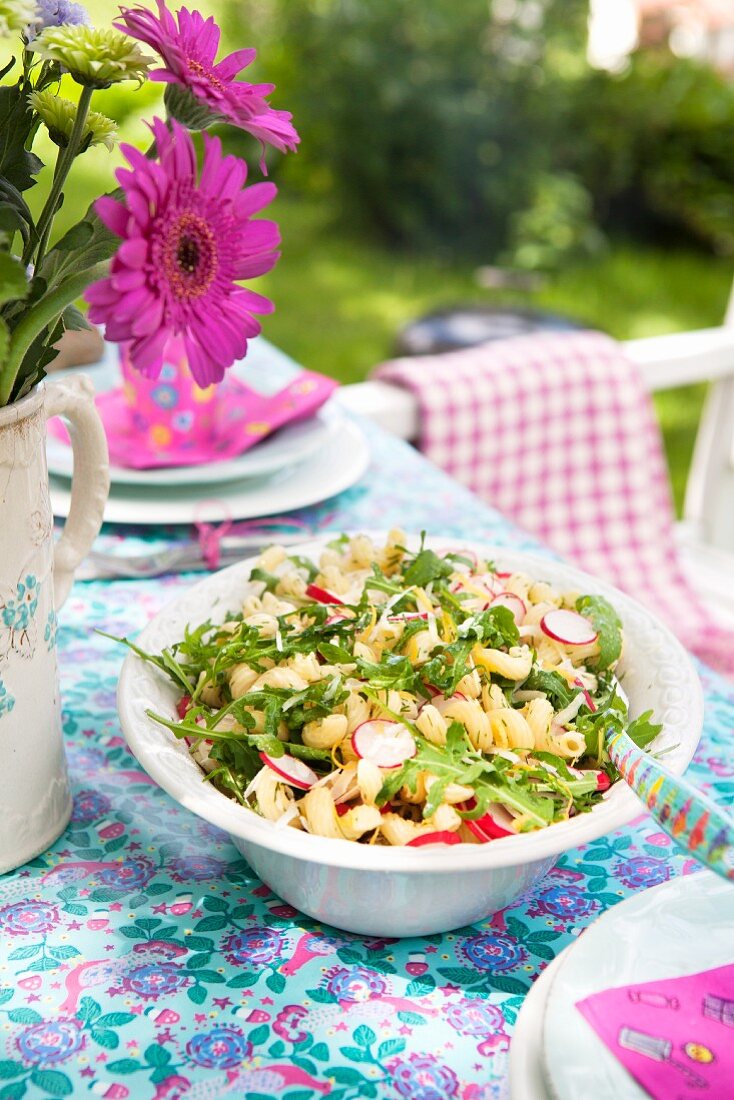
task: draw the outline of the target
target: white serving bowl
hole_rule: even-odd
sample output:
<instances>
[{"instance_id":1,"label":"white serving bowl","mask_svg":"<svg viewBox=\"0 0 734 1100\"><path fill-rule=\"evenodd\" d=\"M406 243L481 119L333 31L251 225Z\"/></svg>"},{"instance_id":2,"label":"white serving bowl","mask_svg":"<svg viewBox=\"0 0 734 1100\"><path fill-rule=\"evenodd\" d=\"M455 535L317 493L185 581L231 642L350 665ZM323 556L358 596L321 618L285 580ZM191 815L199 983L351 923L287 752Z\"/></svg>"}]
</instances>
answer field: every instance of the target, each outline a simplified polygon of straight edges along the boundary
<instances>
[{"instance_id":1,"label":"white serving bowl","mask_svg":"<svg viewBox=\"0 0 734 1100\"><path fill-rule=\"evenodd\" d=\"M623 826L641 812L642 806L623 781L616 783L592 811L547 828L478 845L414 848L364 845L315 836L287 827L278 828L202 781L202 774L181 740L146 715L148 708L175 721L179 690L152 665L130 653L124 664L118 690L119 713L127 742L146 771L179 803L227 832L257 875L276 893L299 910L337 928L372 936L397 937L431 934L473 923L508 905L545 875L560 854ZM618 668L619 679L629 698L632 717L650 708L663 728L654 745L667 750L664 763L674 773L682 773L696 751L702 727L703 703L699 680L687 653L673 635L644 608L614 588L565 565L546 558L462 540L432 538L426 544L440 550L461 545L497 562L503 570L521 571L566 590L603 594L613 603L624 623L625 651ZM161 612L139 637L140 647L155 653L181 639L186 625L222 620L239 609L250 588L248 576L255 559L249 559L200 581ZM328 539L310 541L291 551L317 558Z\"/></svg>"}]
</instances>

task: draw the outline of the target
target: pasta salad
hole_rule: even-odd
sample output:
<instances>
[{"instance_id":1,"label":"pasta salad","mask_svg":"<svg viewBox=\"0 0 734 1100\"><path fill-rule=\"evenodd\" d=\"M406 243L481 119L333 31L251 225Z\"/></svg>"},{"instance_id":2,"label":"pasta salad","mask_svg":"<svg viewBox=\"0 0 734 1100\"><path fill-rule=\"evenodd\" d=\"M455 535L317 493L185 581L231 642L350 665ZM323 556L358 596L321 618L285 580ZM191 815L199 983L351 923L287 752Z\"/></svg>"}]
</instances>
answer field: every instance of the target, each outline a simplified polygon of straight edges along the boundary
<instances>
[{"instance_id":1,"label":"pasta salad","mask_svg":"<svg viewBox=\"0 0 734 1100\"><path fill-rule=\"evenodd\" d=\"M185 740L206 781L276 825L331 838L379 845L478 844L547 826L591 809L618 777L603 747L607 731L624 728L642 748L660 732L648 713L631 722L614 673L623 645L622 625L614 609L604 597L557 590L542 579L506 571L466 549L406 549L406 535L394 529L381 547L364 535L334 539L315 563L274 545L262 554L251 574L250 596L225 622L188 627L182 640L159 655L147 655L126 639L126 644L165 671L179 687L178 722L151 715Z\"/></svg>"}]
</instances>

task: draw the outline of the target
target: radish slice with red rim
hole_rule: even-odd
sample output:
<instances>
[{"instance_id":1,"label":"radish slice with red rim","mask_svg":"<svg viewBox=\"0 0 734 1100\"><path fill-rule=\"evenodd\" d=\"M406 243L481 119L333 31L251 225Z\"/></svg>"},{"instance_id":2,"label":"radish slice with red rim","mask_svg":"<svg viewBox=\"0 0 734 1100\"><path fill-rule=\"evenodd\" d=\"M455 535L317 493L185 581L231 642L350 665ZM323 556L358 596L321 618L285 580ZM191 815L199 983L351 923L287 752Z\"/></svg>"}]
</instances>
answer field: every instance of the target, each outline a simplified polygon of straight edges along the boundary
<instances>
[{"instance_id":1,"label":"radish slice with red rim","mask_svg":"<svg viewBox=\"0 0 734 1100\"><path fill-rule=\"evenodd\" d=\"M409 731L400 723L376 719L361 724L352 735L352 746L358 758L369 760L382 769L391 769L399 767L407 760L415 756L417 751L416 741Z\"/></svg>"},{"instance_id":2,"label":"radish slice with red rim","mask_svg":"<svg viewBox=\"0 0 734 1100\"><path fill-rule=\"evenodd\" d=\"M433 706L443 715L446 708L452 703L456 701L466 701L466 696L459 692L457 692L452 696L447 698L442 694L435 695L430 701Z\"/></svg>"},{"instance_id":3,"label":"radish slice with red rim","mask_svg":"<svg viewBox=\"0 0 734 1100\"><path fill-rule=\"evenodd\" d=\"M515 835L514 830L510 827L513 819L505 807L498 803L490 804L486 813L479 818L474 820L464 819L464 823L467 827L478 839L484 843L507 836ZM477 802L473 798L458 806L459 810L472 810Z\"/></svg>"},{"instance_id":4,"label":"radish slice with red rim","mask_svg":"<svg viewBox=\"0 0 734 1100\"><path fill-rule=\"evenodd\" d=\"M554 609L546 614L541 620L540 625L541 629L546 635L562 644L572 646L580 646L589 645L596 641L598 635L592 623L584 616L574 611L563 609Z\"/></svg>"},{"instance_id":5,"label":"radish slice with red rim","mask_svg":"<svg viewBox=\"0 0 734 1100\"><path fill-rule=\"evenodd\" d=\"M419 847L431 845L453 845L461 843L461 839L456 833L444 830L421 834L414 838L407 843L405 847Z\"/></svg>"},{"instance_id":6,"label":"radish slice with red rim","mask_svg":"<svg viewBox=\"0 0 734 1100\"><path fill-rule=\"evenodd\" d=\"M343 605L344 601L338 597L324 589L314 584L309 584L306 589L306 595L316 602L329 605Z\"/></svg>"},{"instance_id":7,"label":"radish slice with red rim","mask_svg":"<svg viewBox=\"0 0 734 1100\"><path fill-rule=\"evenodd\" d=\"M527 612L527 608L523 600L518 596L511 592L503 591L494 597L489 605L490 608L498 606L506 607L512 614L517 626L521 626Z\"/></svg>"},{"instance_id":8,"label":"radish slice with red rim","mask_svg":"<svg viewBox=\"0 0 734 1100\"><path fill-rule=\"evenodd\" d=\"M581 680L577 678L574 682L574 685L578 687L581 691L583 693L586 705L592 713L597 711L597 707L588 691L583 684Z\"/></svg>"},{"instance_id":9,"label":"radish slice with red rim","mask_svg":"<svg viewBox=\"0 0 734 1100\"><path fill-rule=\"evenodd\" d=\"M319 776L304 762L288 754L278 757L272 757L264 752L260 752L260 759L286 783L301 790L308 790L318 781Z\"/></svg>"},{"instance_id":10,"label":"radish slice with red rim","mask_svg":"<svg viewBox=\"0 0 734 1100\"><path fill-rule=\"evenodd\" d=\"M179 717L182 721L184 719L191 705L192 699L191 695L186 694L180 698L176 706L176 710Z\"/></svg>"}]
</instances>

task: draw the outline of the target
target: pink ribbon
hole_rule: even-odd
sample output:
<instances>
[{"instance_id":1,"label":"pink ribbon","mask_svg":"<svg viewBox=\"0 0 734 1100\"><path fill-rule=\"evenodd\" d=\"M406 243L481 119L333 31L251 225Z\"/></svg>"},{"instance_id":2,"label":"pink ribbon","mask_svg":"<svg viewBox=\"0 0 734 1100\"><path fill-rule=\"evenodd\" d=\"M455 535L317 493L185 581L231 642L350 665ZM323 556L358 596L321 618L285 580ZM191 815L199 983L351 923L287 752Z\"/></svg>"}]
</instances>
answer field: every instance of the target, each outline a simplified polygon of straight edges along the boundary
<instances>
[{"instance_id":1,"label":"pink ribbon","mask_svg":"<svg viewBox=\"0 0 734 1100\"><path fill-rule=\"evenodd\" d=\"M314 533L314 529L304 521L295 518L289 519L277 517L235 523L230 517L218 524L212 524L203 518L194 520L194 525L204 561L210 570L217 570L221 557L221 540L229 534L241 536L260 535L267 537L268 532L277 528L291 528L304 533L304 537ZM199 502L196 509L197 515L209 505L214 505L220 512L227 509L223 503L214 499ZM320 526L326 526L333 517L333 512L322 520Z\"/></svg>"}]
</instances>

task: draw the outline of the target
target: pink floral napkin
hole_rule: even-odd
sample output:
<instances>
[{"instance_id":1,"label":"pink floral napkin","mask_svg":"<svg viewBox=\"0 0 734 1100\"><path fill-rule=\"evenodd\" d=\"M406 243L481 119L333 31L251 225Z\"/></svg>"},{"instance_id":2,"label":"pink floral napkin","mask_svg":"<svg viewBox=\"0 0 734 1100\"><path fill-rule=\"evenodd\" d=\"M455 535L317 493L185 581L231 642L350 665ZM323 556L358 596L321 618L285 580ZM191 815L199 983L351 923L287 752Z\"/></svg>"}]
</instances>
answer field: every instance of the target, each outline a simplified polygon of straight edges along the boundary
<instances>
[{"instance_id":1,"label":"pink floral napkin","mask_svg":"<svg viewBox=\"0 0 734 1100\"><path fill-rule=\"evenodd\" d=\"M577 1007L607 1046L639 1084L656 1100L679 1100L692 1095L718 1100L734 1096L734 964L686 976L620 987L595 994L577 1003Z\"/></svg>"}]
</instances>

